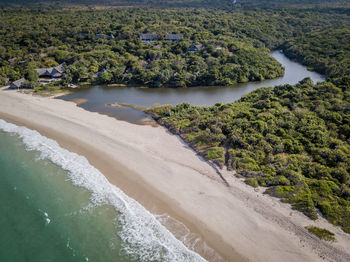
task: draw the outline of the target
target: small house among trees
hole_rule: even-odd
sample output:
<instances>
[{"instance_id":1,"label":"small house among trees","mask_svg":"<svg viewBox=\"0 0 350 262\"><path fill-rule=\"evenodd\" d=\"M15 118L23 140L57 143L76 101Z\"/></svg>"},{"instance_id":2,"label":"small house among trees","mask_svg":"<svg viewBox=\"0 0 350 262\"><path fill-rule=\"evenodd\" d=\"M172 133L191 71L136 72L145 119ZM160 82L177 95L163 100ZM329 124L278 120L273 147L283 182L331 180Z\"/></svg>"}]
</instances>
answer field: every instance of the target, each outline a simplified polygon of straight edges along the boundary
<instances>
[{"instance_id":1,"label":"small house among trees","mask_svg":"<svg viewBox=\"0 0 350 262\"><path fill-rule=\"evenodd\" d=\"M59 66L55 67L39 69L35 69L35 70L39 75L40 78L51 79L58 79L62 77L63 75L63 68L64 64L60 64Z\"/></svg>"},{"instance_id":2,"label":"small house among trees","mask_svg":"<svg viewBox=\"0 0 350 262\"><path fill-rule=\"evenodd\" d=\"M106 69L102 69L101 71L94 73L93 77L95 78L99 77L102 73L104 73L108 71Z\"/></svg>"},{"instance_id":3,"label":"small house among trees","mask_svg":"<svg viewBox=\"0 0 350 262\"><path fill-rule=\"evenodd\" d=\"M192 44L187 50L187 52L193 53L198 52L203 48L203 45L199 44L198 45L194 44Z\"/></svg>"},{"instance_id":4,"label":"small house among trees","mask_svg":"<svg viewBox=\"0 0 350 262\"><path fill-rule=\"evenodd\" d=\"M158 39L158 34L141 34L140 37L142 42L147 43L156 42Z\"/></svg>"},{"instance_id":5,"label":"small house among trees","mask_svg":"<svg viewBox=\"0 0 350 262\"><path fill-rule=\"evenodd\" d=\"M167 34L164 39L167 41L173 42L177 42L184 37L183 36L182 34Z\"/></svg>"},{"instance_id":6,"label":"small house among trees","mask_svg":"<svg viewBox=\"0 0 350 262\"><path fill-rule=\"evenodd\" d=\"M24 84L26 80L23 78L20 79L15 81L11 83L10 88L11 89L19 89L24 87Z\"/></svg>"},{"instance_id":7,"label":"small house among trees","mask_svg":"<svg viewBox=\"0 0 350 262\"><path fill-rule=\"evenodd\" d=\"M96 37L102 39L111 40L115 39L114 35L112 34L111 34L108 36L104 34L96 34Z\"/></svg>"}]
</instances>

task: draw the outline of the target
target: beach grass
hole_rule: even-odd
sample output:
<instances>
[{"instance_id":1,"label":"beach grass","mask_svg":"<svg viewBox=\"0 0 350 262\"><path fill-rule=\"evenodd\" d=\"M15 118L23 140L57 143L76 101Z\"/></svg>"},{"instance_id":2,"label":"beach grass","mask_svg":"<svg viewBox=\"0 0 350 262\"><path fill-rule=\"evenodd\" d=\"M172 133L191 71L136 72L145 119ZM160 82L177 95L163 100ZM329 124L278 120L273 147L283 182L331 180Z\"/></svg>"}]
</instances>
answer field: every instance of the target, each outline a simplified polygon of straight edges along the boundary
<instances>
[{"instance_id":1,"label":"beach grass","mask_svg":"<svg viewBox=\"0 0 350 262\"><path fill-rule=\"evenodd\" d=\"M321 228L314 226L308 226L306 227L305 227L309 232L315 235L321 239L332 242L334 242L336 241L335 234L332 232L326 229Z\"/></svg>"}]
</instances>

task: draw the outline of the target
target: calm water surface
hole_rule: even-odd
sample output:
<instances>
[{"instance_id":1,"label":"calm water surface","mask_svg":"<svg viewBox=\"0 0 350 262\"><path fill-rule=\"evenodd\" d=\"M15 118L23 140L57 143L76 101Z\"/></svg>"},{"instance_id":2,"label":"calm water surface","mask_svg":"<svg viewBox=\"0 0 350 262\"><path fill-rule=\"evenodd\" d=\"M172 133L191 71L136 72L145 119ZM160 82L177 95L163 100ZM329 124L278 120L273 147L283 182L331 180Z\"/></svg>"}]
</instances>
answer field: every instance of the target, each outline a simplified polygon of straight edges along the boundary
<instances>
[{"instance_id":1,"label":"calm water surface","mask_svg":"<svg viewBox=\"0 0 350 262\"><path fill-rule=\"evenodd\" d=\"M147 119L147 115L138 110L125 107L112 107L106 104L115 103L122 103L131 104L144 107L150 107L156 104L169 104L174 105L187 102L193 105L204 106L208 106L213 105L218 102L228 103L236 101L244 95L258 88L286 84L295 84L304 78L309 77L315 82L324 81L325 77L315 72L308 71L306 67L287 58L284 54L279 51L275 51L270 54L285 67L285 76L276 79L257 82L251 82L225 87L202 87L180 88L152 88L122 87L115 87L97 86L90 88L80 89L73 93L59 98L66 100L73 101L79 99L83 99L87 101L79 105L88 110L105 114L124 120L135 123L142 124L144 119Z\"/></svg>"},{"instance_id":2,"label":"calm water surface","mask_svg":"<svg viewBox=\"0 0 350 262\"><path fill-rule=\"evenodd\" d=\"M15 126L0 120L0 261L32 262L49 261L126 261L203 261L201 257L188 249L160 224L167 225L167 217L153 216L117 188L109 184L99 172L87 163L85 159L62 149L53 141L48 140L33 131ZM220 102L233 102L245 94L263 86L271 86L289 83L294 84L308 76L315 82L324 80L324 77L316 73L307 71L305 67L291 61L278 51L271 54L286 68L285 77L256 83L239 84L233 87L201 87L182 89L156 89L95 87L78 91L62 98L66 100L84 99L83 108L113 116L130 122L141 123L147 116L139 110L123 107L112 107L105 104L120 102L148 107L157 104L175 104L186 102L196 105L208 106ZM197 246L193 246L193 250L204 250L210 261L219 261L218 255L204 244L198 247L199 239L184 230L176 230L172 232L186 232L177 236L181 239L194 239Z\"/></svg>"}]
</instances>

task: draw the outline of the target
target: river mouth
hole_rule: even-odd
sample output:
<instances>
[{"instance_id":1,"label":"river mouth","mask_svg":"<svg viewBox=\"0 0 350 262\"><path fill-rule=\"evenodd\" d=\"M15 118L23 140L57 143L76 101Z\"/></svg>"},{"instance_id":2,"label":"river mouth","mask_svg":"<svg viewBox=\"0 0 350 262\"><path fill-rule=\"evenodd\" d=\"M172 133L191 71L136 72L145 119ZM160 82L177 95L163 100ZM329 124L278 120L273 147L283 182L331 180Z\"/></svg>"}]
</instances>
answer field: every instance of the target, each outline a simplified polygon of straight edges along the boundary
<instances>
[{"instance_id":1,"label":"river mouth","mask_svg":"<svg viewBox=\"0 0 350 262\"><path fill-rule=\"evenodd\" d=\"M248 93L253 91L261 87L267 87L288 84L295 84L308 76L314 83L326 80L324 76L315 72L308 71L306 67L289 59L281 51L275 51L270 54L286 69L283 77L257 82L251 82L239 84L232 86L205 86L186 88L151 88L129 87L119 87L97 86L78 89L72 93L58 98L69 101L85 101L77 105L87 110L107 115L125 121L135 124L144 125L155 125L150 117L142 111L125 105L126 104L149 108L155 105L160 105L167 104L176 105L185 102L199 106L211 106L218 102L225 103L232 103ZM111 106L119 103L123 104L119 106Z\"/></svg>"}]
</instances>

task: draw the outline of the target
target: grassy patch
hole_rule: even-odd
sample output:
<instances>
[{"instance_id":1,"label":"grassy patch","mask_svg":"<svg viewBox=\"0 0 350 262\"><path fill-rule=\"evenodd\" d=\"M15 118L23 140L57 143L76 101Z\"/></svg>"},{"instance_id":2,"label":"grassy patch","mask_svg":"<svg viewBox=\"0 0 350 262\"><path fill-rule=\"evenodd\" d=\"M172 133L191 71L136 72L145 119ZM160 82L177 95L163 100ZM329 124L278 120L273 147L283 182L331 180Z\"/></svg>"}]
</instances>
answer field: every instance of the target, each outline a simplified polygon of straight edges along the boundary
<instances>
[{"instance_id":1,"label":"grassy patch","mask_svg":"<svg viewBox=\"0 0 350 262\"><path fill-rule=\"evenodd\" d=\"M321 228L313 226L309 226L305 227L309 232L324 240L333 242L336 241L334 233L326 229Z\"/></svg>"},{"instance_id":2,"label":"grassy patch","mask_svg":"<svg viewBox=\"0 0 350 262\"><path fill-rule=\"evenodd\" d=\"M256 187L260 186L258 184L258 182L256 178L247 178L245 181L245 183L251 186L256 188Z\"/></svg>"},{"instance_id":3,"label":"grassy patch","mask_svg":"<svg viewBox=\"0 0 350 262\"><path fill-rule=\"evenodd\" d=\"M125 107L127 107L143 111L147 110L146 109L146 107L139 106L131 104L130 104L119 102L118 105Z\"/></svg>"},{"instance_id":4,"label":"grassy patch","mask_svg":"<svg viewBox=\"0 0 350 262\"><path fill-rule=\"evenodd\" d=\"M224 148L220 147L214 147L209 149L208 149L206 153L206 158L210 160L216 160L216 159L223 163L224 161Z\"/></svg>"}]
</instances>

